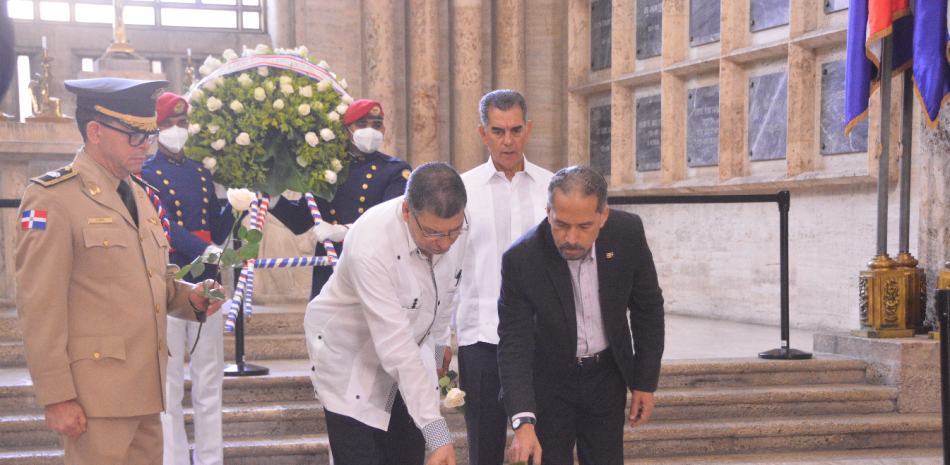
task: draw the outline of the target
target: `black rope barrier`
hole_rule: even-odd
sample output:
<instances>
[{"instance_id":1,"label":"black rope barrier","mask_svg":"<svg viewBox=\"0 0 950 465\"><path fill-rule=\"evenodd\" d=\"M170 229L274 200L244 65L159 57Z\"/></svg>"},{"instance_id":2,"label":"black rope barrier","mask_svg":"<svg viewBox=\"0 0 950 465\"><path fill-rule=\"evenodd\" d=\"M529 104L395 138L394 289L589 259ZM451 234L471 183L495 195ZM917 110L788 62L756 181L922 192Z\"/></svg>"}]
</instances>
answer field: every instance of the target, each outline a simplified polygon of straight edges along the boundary
<instances>
[{"instance_id":1,"label":"black rope barrier","mask_svg":"<svg viewBox=\"0 0 950 465\"><path fill-rule=\"evenodd\" d=\"M608 204L613 205L685 204L722 204L745 203L777 203L780 215L780 266L781 292L780 296L781 308L781 331L782 347L759 353L759 357L765 359L796 360L809 359L813 356L809 353L790 348L789 295L788 224L788 214L790 207L790 191L781 191L775 194L696 195L648 196L614 196L608 198Z\"/></svg>"}]
</instances>

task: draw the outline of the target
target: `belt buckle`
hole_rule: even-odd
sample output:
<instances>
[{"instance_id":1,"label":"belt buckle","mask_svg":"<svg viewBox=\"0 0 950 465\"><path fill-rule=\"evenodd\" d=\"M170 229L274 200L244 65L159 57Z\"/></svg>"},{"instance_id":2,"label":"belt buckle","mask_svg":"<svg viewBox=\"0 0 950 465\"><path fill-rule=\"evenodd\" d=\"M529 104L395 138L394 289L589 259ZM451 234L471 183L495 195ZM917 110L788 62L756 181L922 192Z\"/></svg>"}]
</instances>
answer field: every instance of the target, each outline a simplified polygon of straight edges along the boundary
<instances>
[{"instance_id":1,"label":"belt buckle","mask_svg":"<svg viewBox=\"0 0 950 465\"><path fill-rule=\"evenodd\" d=\"M588 363L597 363L600 358L600 353L591 355L584 356L580 356L576 357L577 366L584 366Z\"/></svg>"}]
</instances>

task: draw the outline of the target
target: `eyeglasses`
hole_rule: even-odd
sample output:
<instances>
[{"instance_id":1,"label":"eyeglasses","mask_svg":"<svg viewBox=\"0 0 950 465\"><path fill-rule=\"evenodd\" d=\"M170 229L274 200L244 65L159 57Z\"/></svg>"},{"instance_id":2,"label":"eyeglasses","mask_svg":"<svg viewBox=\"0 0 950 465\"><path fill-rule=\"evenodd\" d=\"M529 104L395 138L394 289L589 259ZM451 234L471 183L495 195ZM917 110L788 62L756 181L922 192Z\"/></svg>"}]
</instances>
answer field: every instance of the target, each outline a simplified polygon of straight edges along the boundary
<instances>
[{"instance_id":1,"label":"eyeglasses","mask_svg":"<svg viewBox=\"0 0 950 465\"><path fill-rule=\"evenodd\" d=\"M176 126L180 128L187 129L190 123L188 119L182 119L176 123L172 123L171 119L167 119L158 124L159 129L168 129L172 127Z\"/></svg>"},{"instance_id":2,"label":"eyeglasses","mask_svg":"<svg viewBox=\"0 0 950 465\"><path fill-rule=\"evenodd\" d=\"M434 233L427 233L425 228L421 226L415 213L413 213L413 217L424 237L428 239L432 239L436 240L444 238L455 238L469 229L467 217L463 212L463 226L456 230L445 233L438 232Z\"/></svg>"},{"instance_id":3,"label":"eyeglasses","mask_svg":"<svg viewBox=\"0 0 950 465\"><path fill-rule=\"evenodd\" d=\"M151 134L140 132L128 132L111 126L107 124L101 124L105 127L113 130L120 133L128 135L129 139L128 141L130 146L136 147L141 145L147 139L150 145L154 142L156 138L156 134Z\"/></svg>"}]
</instances>

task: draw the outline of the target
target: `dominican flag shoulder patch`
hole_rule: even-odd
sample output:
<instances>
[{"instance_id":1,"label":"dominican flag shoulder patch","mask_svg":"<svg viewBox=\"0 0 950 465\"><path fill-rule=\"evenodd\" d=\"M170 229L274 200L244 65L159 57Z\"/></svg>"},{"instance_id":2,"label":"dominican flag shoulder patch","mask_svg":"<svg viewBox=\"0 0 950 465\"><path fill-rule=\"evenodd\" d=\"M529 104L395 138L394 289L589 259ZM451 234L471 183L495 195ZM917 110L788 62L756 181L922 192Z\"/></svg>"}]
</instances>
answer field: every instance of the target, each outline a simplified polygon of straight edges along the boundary
<instances>
[{"instance_id":1,"label":"dominican flag shoulder patch","mask_svg":"<svg viewBox=\"0 0 950 465\"><path fill-rule=\"evenodd\" d=\"M21 220L21 229L25 230L28 229L34 229L45 230L47 221L48 212L41 210L28 210L23 212Z\"/></svg>"}]
</instances>

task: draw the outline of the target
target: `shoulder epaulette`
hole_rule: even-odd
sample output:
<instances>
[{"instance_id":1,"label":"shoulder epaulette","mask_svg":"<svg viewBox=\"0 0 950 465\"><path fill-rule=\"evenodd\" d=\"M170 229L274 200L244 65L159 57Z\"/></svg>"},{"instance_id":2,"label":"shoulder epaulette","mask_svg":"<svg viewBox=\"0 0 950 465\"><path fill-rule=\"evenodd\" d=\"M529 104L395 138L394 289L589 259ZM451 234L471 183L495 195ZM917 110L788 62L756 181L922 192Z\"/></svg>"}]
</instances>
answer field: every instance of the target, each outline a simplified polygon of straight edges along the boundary
<instances>
[{"instance_id":1,"label":"shoulder epaulette","mask_svg":"<svg viewBox=\"0 0 950 465\"><path fill-rule=\"evenodd\" d=\"M132 178L134 181L144 188L153 190L156 193L161 193L161 191L155 187L149 184L137 175L133 175Z\"/></svg>"},{"instance_id":2,"label":"shoulder epaulette","mask_svg":"<svg viewBox=\"0 0 950 465\"><path fill-rule=\"evenodd\" d=\"M44 174L44 175L32 178L31 181L43 186L48 187L54 185L78 175L78 171L74 170L72 166L67 166L57 170L51 171Z\"/></svg>"}]
</instances>

